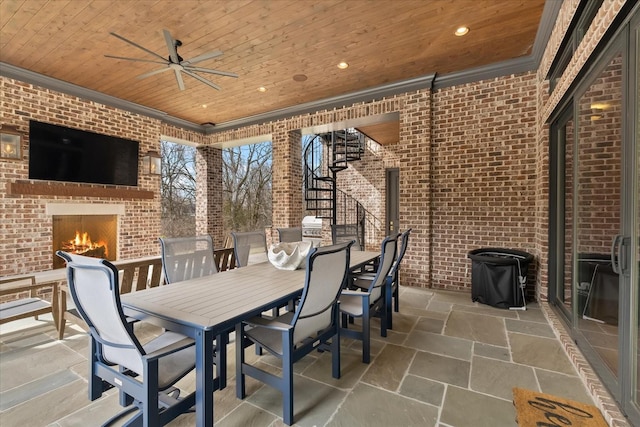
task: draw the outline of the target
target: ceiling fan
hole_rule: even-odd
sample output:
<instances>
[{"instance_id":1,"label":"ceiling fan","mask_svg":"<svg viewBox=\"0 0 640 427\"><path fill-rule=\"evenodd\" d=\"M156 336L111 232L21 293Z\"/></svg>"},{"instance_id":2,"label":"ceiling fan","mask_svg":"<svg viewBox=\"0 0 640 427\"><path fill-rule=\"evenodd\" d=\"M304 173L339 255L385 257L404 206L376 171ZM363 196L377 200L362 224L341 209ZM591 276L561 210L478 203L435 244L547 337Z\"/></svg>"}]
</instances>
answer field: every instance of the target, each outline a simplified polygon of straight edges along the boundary
<instances>
[{"instance_id":1,"label":"ceiling fan","mask_svg":"<svg viewBox=\"0 0 640 427\"><path fill-rule=\"evenodd\" d=\"M237 78L238 74L213 69L197 67L192 65L207 60L220 56L224 53L219 50L208 52L197 56L189 60L184 60L177 52L177 48L182 45L181 41L173 38L168 30L163 29L163 32L169 54L168 59L111 31L110 34L129 44L150 54L160 60L155 60L123 57L110 55L104 55L105 57L139 62L150 62L165 65L165 67L137 76L138 79L143 79L154 75L173 70L179 87L181 91L185 89L182 73L195 79L217 90L221 89L219 86L195 73L198 72L219 75Z\"/></svg>"}]
</instances>

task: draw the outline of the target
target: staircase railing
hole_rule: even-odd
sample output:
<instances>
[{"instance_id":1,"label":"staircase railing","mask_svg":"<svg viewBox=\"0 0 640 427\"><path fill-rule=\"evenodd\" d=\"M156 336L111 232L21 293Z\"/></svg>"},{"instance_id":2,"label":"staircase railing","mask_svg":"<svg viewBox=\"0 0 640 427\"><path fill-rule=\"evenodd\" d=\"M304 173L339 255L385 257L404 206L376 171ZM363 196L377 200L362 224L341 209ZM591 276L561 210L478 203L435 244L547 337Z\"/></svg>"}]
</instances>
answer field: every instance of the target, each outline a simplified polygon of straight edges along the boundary
<instances>
[{"instance_id":1,"label":"staircase railing","mask_svg":"<svg viewBox=\"0 0 640 427\"><path fill-rule=\"evenodd\" d=\"M360 160L364 149L364 136L357 131L344 130L316 135L308 142L304 149L304 194L307 210L313 212L317 217L330 219L332 224L357 224L361 242L364 242L365 209L358 201L344 192L336 188L336 177L337 173L347 168L350 161Z\"/></svg>"}]
</instances>

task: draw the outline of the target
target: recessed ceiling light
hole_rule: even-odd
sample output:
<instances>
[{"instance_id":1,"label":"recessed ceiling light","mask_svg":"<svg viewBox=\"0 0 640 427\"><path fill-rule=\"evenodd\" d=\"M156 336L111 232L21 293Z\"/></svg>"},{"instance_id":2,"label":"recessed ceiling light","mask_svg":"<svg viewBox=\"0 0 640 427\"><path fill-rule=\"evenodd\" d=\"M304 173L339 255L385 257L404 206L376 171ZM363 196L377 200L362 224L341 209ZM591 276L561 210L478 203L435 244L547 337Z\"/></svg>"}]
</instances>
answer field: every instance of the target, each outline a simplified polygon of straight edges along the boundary
<instances>
[{"instance_id":1,"label":"recessed ceiling light","mask_svg":"<svg viewBox=\"0 0 640 427\"><path fill-rule=\"evenodd\" d=\"M304 74L297 74L293 76L293 80L297 82L303 82L307 80L309 78Z\"/></svg>"},{"instance_id":2,"label":"recessed ceiling light","mask_svg":"<svg viewBox=\"0 0 640 427\"><path fill-rule=\"evenodd\" d=\"M340 69L345 69L349 67L349 64L345 62L341 62L337 64L337 67Z\"/></svg>"},{"instance_id":3,"label":"recessed ceiling light","mask_svg":"<svg viewBox=\"0 0 640 427\"><path fill-rule=\"evenodd\" d=\"M466 35L469 31L469 28L465 26L460 26L462 27L457 28L454 33L457 36L462 36Z\"/></svg>"},{"instance_id":4,"label":"recessed ceiling light","mask_svg":"<svg viewBox=\"0 0 640 427\"><path fill-rule=\"evenodd\" d=\"M207 108L207 104L202 104L202 108Z\"/></svg>"},{"instance_id":5,"label":"recessed ceiling light","mask_svg":"<svg viewBox=\"0 0 640 427\"><path fill-rule=\"evenodd\" d=\"M264 87L262 86L257 89L260 92L265 92L268 90Z\"/></svg>"}]
</instances>

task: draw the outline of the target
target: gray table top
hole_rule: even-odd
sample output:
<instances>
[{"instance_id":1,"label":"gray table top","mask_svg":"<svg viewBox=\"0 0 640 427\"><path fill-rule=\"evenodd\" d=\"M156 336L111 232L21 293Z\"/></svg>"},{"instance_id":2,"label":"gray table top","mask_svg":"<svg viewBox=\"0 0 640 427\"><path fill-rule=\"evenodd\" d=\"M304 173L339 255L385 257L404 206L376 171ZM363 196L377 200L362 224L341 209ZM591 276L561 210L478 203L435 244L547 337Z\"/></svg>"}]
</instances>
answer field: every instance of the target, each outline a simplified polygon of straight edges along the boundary
<instances>
[{"instance_id":1,"label":"gray table top","mask_svg":"<svg viewBox=\"0 0 640 427\"><path fill-rule=\"evenodd\" d=\"M121 296L122 306L152 316L200 329L215 329L229 326L253 313L258 314L261 310L271 308L276 301L291 299L303 289L305 278L305 269L290 271L277 269L269 263L260 263L207 276L135 292ZM379 252L352 251L351 256L351 267L358 266L379 257Z\"/></svg>"}]
</instances>

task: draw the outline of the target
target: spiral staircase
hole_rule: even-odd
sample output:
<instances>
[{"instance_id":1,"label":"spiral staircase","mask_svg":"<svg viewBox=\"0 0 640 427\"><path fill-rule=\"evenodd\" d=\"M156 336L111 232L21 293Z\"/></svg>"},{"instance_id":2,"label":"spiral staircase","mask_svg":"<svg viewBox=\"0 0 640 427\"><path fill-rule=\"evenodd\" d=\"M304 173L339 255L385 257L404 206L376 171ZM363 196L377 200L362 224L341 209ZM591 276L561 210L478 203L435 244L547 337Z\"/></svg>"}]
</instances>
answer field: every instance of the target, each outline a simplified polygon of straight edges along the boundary
<instances>
[{"instance_id":1,"label":"spiral staircase","mask_svg":"<svg viewBox=\"0 0 640 427\"><path fill-rule=\"evenodd\" d=\"M329 219L333 229L349 229L358 234L358 242L363 246L365 227L365 209L361 204L336 186L338 173L348 168L349 162L357 161L361 159L364 152L364 135L353 128L314 135L303 149L304 164L303 169L304 177L303 188L307 211L311 212L318 218Z\"/></svg>"}]
</instances>

